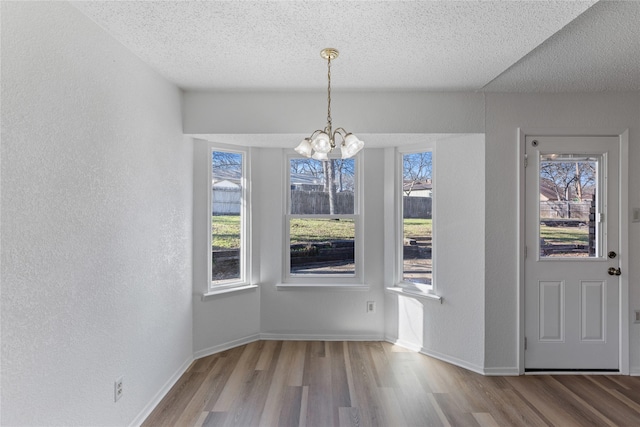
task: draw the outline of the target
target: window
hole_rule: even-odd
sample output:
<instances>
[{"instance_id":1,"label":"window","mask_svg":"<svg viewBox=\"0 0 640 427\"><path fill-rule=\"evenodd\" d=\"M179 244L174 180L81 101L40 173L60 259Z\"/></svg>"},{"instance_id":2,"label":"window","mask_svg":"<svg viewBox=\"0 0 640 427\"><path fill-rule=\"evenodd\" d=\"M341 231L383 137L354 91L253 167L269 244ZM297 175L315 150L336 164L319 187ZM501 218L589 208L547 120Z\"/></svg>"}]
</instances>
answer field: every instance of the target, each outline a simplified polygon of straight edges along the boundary
<instances>
[{"instance_id":1,"label":"window","mask_svg":"<svg viewBox=\"0 0 640 427\"><path fill-rule=\"evenodd\" d=\"M422 290L431 290L433 286L433 197L434 188L433 171L433 151L406 152L400 153L399 168L403 172L398 184L398 192L402 200L399 204L399 234L400 239L398 255L400 267L399 282L407 284L412 284Z\"/></svg>"},{"instance_id":2,"label":"window","mask_svg":"<svg viewBox=\"0 0 640 427\"><path fill-rule=\"evenodd\" d=\"M287 208L285 217L286 249L285 257L286 261L285 279L296 280L307 277L329 279L339 277L357 277L358 264L360 215L358 201L357 159L332 159L325 161L305 158L289 157Z\"/></svg>"},{"instance_id":3,"label":"window","mask_svg":"<svg viewBox=\"0 0 640 427\"><path fill-rule=\"evenodd\" d=\"M210 248L211 247L210 290L233 286L247 283L247 255L248 251L247 224L247 173L245 153L241 152L212 149L211 154L210 196L211 228Z\"/></svg>"},{"instance_id":4,"label":"window","mask_svg":"<svg viewBox=\"0 0 640 427\"><path fill-rule=\"evenodd\" d=\"M598 186L598 174L602 161L600 156L591 156L554 153L556 154L540 154L539 173L539 192L540 196L539 209L540 223L538 241L540 245L540 258L568 258L603 257L601 231L596 213L602 211L597 204L602 198Z\"/></svg>"}]
</instances>

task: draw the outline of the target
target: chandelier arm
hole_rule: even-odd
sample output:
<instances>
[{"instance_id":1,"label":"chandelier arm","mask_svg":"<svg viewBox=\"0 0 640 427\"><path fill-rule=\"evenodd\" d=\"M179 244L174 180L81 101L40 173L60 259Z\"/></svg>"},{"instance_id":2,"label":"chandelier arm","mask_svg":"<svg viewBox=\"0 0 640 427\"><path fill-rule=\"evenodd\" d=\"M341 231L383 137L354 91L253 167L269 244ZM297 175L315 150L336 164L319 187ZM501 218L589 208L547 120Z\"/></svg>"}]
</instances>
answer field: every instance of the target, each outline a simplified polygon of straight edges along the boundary
<instances>
[{"instance_id":1,"label":"chandelier arm","mask_svg":"<svg viewBox=\"0 0 640 427\"><path fill-rule=\"evenodd\" d=\"M340 136L342 140L341 144L343 144L345 142L345 138L348 133L344 128L341 127L336 129L335 130L332 135L332 138L335 142L335 136L338 135Z\"/></svg>"},{"instance_id":2,"label":"chandelier arm","mask_svg":"<svg viewBox=\"0 0 640 427\"><path fill-rule=\"evenodd\" d=\"M323 130L317 129L319 130L315 130L310 136L309 139L313 140L314 137L315 139L315 135L316 137L319 133L326 132Z\"/></svg>"}]
</instances>

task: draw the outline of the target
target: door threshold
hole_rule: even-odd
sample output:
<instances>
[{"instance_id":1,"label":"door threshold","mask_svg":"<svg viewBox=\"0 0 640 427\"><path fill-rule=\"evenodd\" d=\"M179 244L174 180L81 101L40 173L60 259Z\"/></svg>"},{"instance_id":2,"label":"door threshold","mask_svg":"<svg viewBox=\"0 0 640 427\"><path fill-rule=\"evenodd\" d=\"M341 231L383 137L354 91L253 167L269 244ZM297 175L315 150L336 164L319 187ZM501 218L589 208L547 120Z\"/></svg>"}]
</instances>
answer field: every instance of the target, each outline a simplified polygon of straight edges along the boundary
<instances>
[{"instance_id":1,"label":"door threshold","mask_svg":"<svg viewBox=\"0 0 640 427\"><path fill-rule=\"evenodd\" d=\"M524 375L616 375L620 374L619 369L544 369L532 368L530 369L525 369Z\"/></svg>"}]
</instances>

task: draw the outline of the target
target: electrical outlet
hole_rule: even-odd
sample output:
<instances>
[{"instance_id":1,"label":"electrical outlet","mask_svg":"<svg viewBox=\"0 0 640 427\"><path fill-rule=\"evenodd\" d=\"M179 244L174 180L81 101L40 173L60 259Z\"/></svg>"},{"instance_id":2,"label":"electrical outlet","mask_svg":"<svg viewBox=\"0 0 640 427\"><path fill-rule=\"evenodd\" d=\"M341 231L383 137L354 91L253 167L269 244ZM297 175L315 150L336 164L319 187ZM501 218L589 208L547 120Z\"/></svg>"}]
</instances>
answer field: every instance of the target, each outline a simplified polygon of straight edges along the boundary
<instances>
[{"instance_id":1,"label":"electrical outlet","mask_svg":"<svg viewBox=\"0 0 640 427\"><path fill-rule=\"evenodd\" d=\"M115 380L114 385L114 402L116 402L122 397L123 391L123 378L122 376Z\"/></svg>"},{"instance_id":2,"label":"electrical outlet","mask_svg":"<svg viewBox=\"0 0 640 427\"><path fill-rule=\"evenodd\" d=\"M367 312L370 313L375 313L376 309L376 305L375 301L368 301L367 304Z\"/></svg>"}]
</instances>

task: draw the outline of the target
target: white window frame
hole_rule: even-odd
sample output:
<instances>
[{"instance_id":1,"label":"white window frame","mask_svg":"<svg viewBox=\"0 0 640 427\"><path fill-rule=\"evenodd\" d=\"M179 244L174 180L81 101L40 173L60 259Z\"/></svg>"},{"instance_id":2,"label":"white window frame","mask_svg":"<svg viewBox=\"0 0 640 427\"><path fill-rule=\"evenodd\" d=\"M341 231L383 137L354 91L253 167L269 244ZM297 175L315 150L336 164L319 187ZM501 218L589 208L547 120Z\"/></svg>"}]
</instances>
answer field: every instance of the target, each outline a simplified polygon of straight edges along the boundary
<instances>
[{"instance_id":1,"label":"white window frame","mask_svg":"<svg viewBox=\"0 0 640 427\"><path fill-rule=\"evenodd\" d=\"M305 286L315 286L346 287L363 284L364 246L363 212L362 205L363 184L362 152L353 157L355 163L354 186L354 214L291 215L291 190L290 171L291 159L304 158L292 151L285 154L285 162L286 172L284 176L285 182L284 186L286 193L284 197L283 216L283 284L293 284ZM291 274L290 235L290 220L295 218L318 219L330 218L349 219L354 221L355 234L354 245L354 274ZM339 158L329 155L330 158Z\"/></svg>"},{"instance_id":2,"label":"white window frame","mask_svg":"<svg viewBox=\"0 0 640 427\"><path fill-rule=\"evenodd\" d=\"M394 182L395 210L395 252L396 256L395 263L395 288L399 288L410 293L422 294L434 297L440 299L436 294L437 285L436 280L437 260L437 217L436 213L437 199L436 146L435 142L428 141L415 145L397 147L395 151L395 178ZM403 156L407 154L421 153L422 152L432 152L432 215L432 278L431 285L422 284L404 280L404 264L403 243L404 239L403 228Z\"/></svg>"},{"instance_id":3,"label":"white window frame","mask_svg":"<svg viewBox=\"0 0 640 427\"><path fill-rule=\"evenodd\" d=\"M225 145L210 143L208 149L208 171L207 175L208 181L207 211L208 215L207 252L207 268L208 284L207 295L213 295L239 289L243 289L251 286L251 240L251 221L250 162L250 150L237 147L231 148ZM240 229L241 236L240 241L240 277L237 279L230 279L213 283L212 272L212 241L211 218L213 182L212 163L212 154L215 152L223 152L242 155L242 175Z\"/></svg>"}]
</instances>

